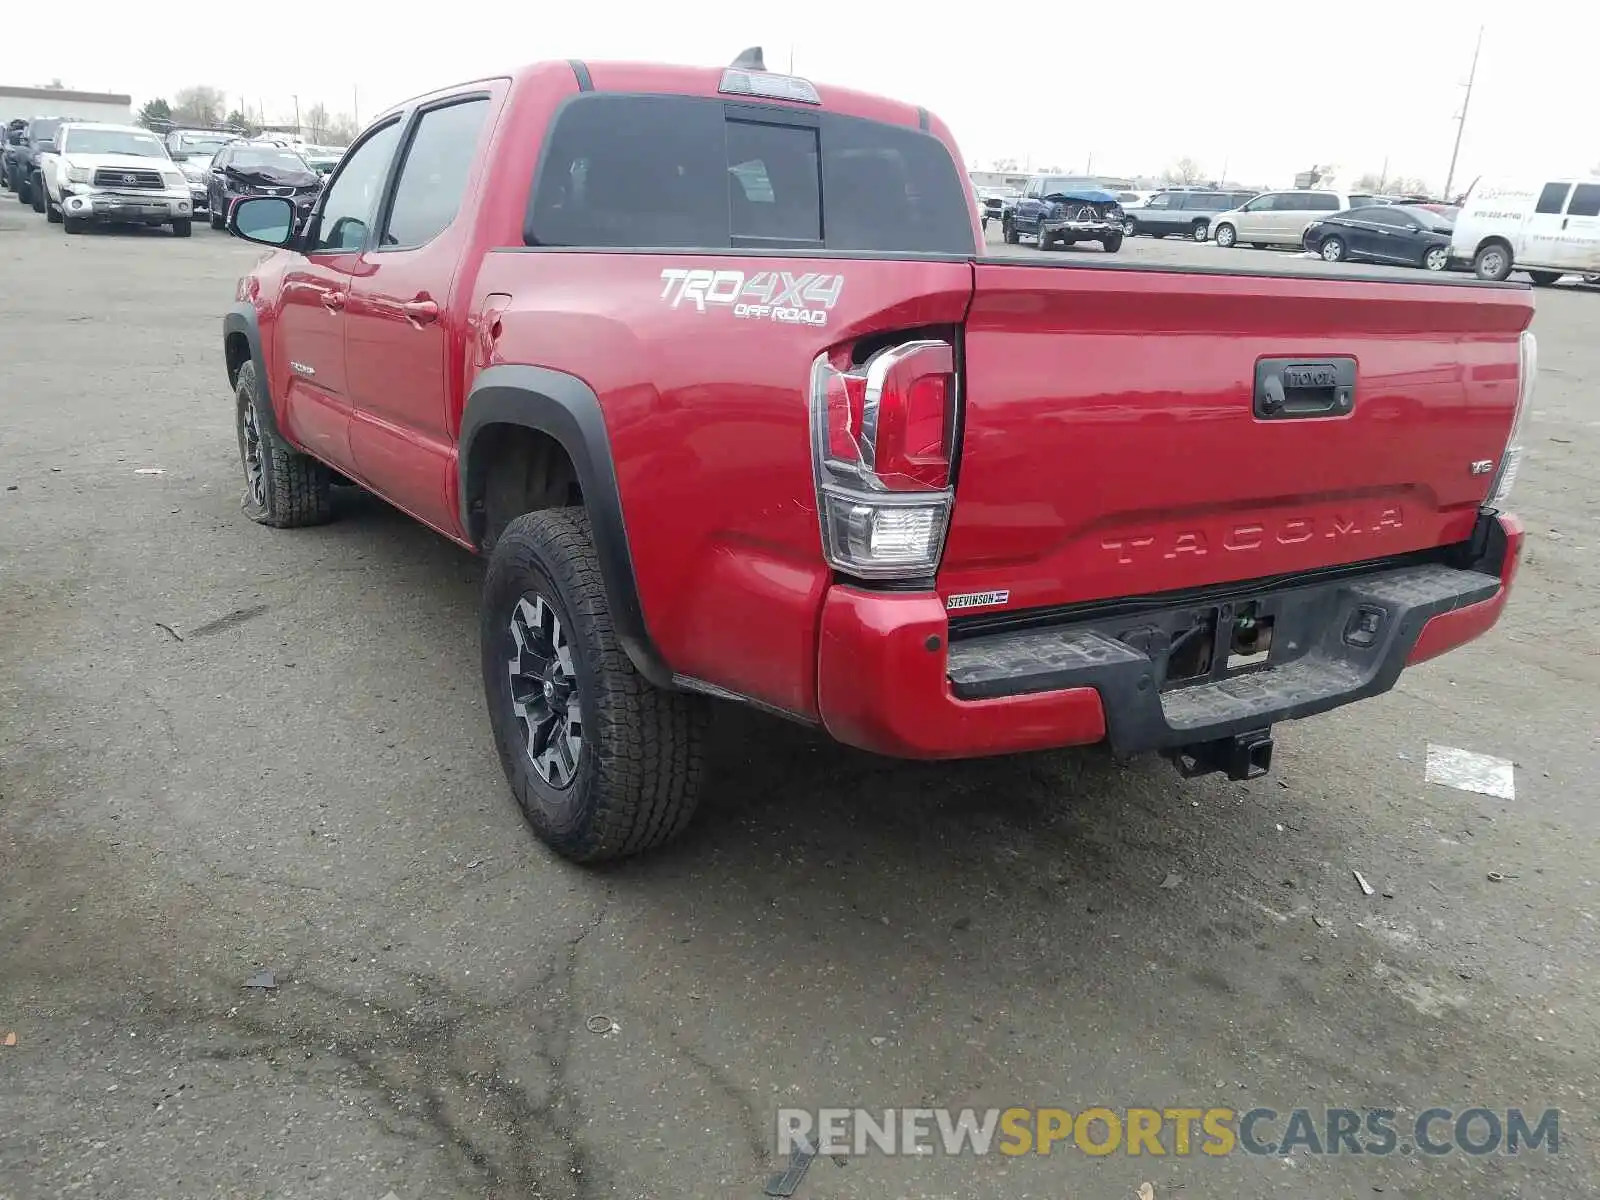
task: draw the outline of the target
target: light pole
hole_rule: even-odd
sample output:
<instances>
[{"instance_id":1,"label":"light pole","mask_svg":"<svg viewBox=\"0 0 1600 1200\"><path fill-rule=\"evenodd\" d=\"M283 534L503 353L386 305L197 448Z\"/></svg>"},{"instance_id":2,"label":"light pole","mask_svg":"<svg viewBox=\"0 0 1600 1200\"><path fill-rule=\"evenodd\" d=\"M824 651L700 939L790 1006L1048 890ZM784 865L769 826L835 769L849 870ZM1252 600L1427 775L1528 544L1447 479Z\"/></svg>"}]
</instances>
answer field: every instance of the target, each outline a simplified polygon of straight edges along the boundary
<instances>
[{"instance_id":1,"label":"light pole","mask_svg":"<svg viewBox=\"0 0 1600 1200\"><path fill-rule=\"evenodd\" d=\"M1465 85L1465 94L1460 114L1457 116L1458 127L1454 142L1443 199L1449 201L1452 197L1453 180L1477 68L1484 27L1480 26L1468 79Z\"/></svg>"}]
</instances>

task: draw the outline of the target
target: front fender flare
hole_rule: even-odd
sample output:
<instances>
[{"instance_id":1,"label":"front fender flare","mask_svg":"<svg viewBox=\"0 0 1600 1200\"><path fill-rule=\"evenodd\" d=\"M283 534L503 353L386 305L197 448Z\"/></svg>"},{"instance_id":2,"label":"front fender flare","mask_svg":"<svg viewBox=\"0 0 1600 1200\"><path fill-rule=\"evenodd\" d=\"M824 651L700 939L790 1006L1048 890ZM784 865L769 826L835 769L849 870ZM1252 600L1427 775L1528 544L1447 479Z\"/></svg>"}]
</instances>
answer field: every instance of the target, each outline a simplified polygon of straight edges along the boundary
<instances>
[{"instance_id":1,"label":"front fender flare","mask_svg":"<svg viewBox=\"0 0 1600 1200\"><path fill-rule=\"evenodd\" d=\"M481 547L482 529L470 507L479 486L473 447L492 425L505 424L520 426L550 436L563 447L573 465L588 514L616 636L638 672L657 687L671 687L673 675L649 634L642 611L607 430L598 397L584 381L564 372L530 365L502 364L484 369L475 379L465 405L458 446L460 519L473 545Z\"/></svg>"},{"instance_id":2,"label":"front fender flare","mask_svg":"<svg viewBox=\"0 0 1600 1200\"><path fill-rule=\"evenodd\" d=\"M277 418L277 412L271 392L271 385L262 346L258 315L253 305L247 302L240 302L233 305L223 316L225 349L229 340L236 335L242 335L248 345L250 358L255 367L258 390L257 420L272 434L280 440L284 440ZM236 377L232 369L228 371L230 391L234 385Z\"/></svg>"}]
</instances>

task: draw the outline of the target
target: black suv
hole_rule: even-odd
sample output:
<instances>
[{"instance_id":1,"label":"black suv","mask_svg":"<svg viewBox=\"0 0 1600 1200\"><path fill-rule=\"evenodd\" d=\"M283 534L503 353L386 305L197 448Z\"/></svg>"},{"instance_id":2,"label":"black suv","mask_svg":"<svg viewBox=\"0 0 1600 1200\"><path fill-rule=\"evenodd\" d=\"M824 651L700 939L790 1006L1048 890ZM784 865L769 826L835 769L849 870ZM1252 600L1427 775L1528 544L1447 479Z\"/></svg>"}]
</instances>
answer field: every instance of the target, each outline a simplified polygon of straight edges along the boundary
<instances>
[{"instance_id":1,"label":"black suv","mask_svg":"<svg viewBox=\"0 0 1600 1200\"><path fill-rule=\"evenodd\" d=\"M1216 213L1226 211L1246 202L1257 193L1250 192L1207 190L1175 190L1158 193L1144 205L1124 210L1129 233L1161 238L1171 234L1181 234L1203 242L1208 235L1210 220Z\"/></svg>"},{"instance_id":2,"label":"black suv","mask_svg":"<svg viewBox=\"0 0 1600 1200\"><path fill-rule=\"evenodd\" d=\"M320 193L324 179L293 150L273 144L236 140L223 145L211 160L206 199L211 227L223 229L233 201L242 196L257 195L281 196L293 199L298 219L303 219Z\"/></svg>"},{"instance_id":3,"label":"black suv","mask_svg":"<svg viewBox=\"0 0 1600 1200\"><path fill-rule=\"evenodd\" d=\"M53 144L55 134L66 118L36 118L29 121L23 130L18 144L7 147L7 163L11 173L10 179L19 201L30 205L38 212L45 212L42 193L37 198L34 194L38 168L38 150L41 143Z\"/></svg>"}]
</instances>

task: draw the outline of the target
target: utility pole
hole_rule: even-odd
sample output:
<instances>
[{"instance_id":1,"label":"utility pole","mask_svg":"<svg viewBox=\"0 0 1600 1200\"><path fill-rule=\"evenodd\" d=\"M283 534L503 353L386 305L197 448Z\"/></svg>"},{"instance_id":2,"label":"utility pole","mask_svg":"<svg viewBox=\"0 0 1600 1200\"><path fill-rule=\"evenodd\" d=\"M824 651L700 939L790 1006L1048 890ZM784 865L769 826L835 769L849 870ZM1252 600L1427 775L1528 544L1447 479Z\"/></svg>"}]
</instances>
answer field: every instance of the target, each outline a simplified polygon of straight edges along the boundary
<instances>
[{"instance_id":1,"label":"utility pole","mask_svg":"<svg viewBox=\"0 0 1600 1200\"><path fill-rule=\"evenodd\" d=\"M1468 79L1465 85L1465 94L1460 113L1457 118L1458 127L1454 142L1443 199L1447 201L1452 197L1453 180L1476 74L1484 27L1480 26Z\"/></svg>"},{"instance_id":2,"label":"utility pole","mask_svg":"<svg viewBox=\"0 0 1600 1200\"><path fill-rule=\"evenodd\" d=\"M352 121L358 131L360 130L358 89L356 85L352 85Z\"/></svg>"},{"instance_id":3,"label":"utility pole","mask_svg":"<svg viewBox=\"0 0 1600 1200\"><path fill-rule=\"evenodd\" d=\"M295 128L296 136L301 136L302 134L300 111L297 94L292 96L294 102L295 122Z\"/></svg>"}]
</instances>

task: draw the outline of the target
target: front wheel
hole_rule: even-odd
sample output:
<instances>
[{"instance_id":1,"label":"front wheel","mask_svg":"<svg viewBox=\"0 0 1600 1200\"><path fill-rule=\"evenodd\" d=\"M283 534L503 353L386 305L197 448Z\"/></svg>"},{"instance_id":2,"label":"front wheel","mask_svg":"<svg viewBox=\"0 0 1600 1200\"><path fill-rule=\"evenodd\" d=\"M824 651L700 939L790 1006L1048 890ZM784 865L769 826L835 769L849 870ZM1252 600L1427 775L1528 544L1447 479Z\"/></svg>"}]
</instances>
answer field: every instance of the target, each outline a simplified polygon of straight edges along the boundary
<instances>
[{"instance_id":1,"label":"front wheel","mask_svg":"<svg viewBox=\"0 0 1600 1200\"><path fill-rule=\"evenodd\" d=\"M1346 255L1346 248L1343 240L1335 236L1324 238L1319 249L1320 256L1325 262L1334 263L1342 261Z\"/></svg>"},{"instance_id":2,"label":"front wheel","mask_svg":"<svg viewBox=\"0 0 1600 1200\"><path fill-rule=\"evenodd\" d=\"M1232 224L1222 223L1217 226L1213 234L1213 239L1217 245L1223 248L1230 248L1235 245L1237 238L1236 229Z\"/></svg>"},{"instance_id":3,"label":"front wheel","mask_svg":"<svg viewBox=\"0 0 1600 1200\"><path fill-rule=\"evenodd\" d=\"M49 197L47 192L43 192L46 218L49 223L58 224L63 221L63 212Z\"/></svg>"},{"instance_id":4,"label":"front wheel","mask_svg":"<svg viewBox=\"0 0 1600 1200\"><path fill-rule=\"evenodd\" d=\"M586 511L576 508L552 508L525 514L508 523L490 554L480 615L480 639L485 693L496 746L515 799L535 833L564 858L586 863L635 854L663 844L686 828L698 802L707 703L701 696L657 690L638 674L617 638Z\"/></svg>"},{"instance_id":5,"label":"front wheel","mask_svg":"<svg viewBox=\"0 0 1600 1200\"><path fill-rule=\"evenodd\" d=\"M63 215L62 221L64 232L70 235L82 234L86 230L86 225L83 219Z\"/></svg>"},{"instance_id":6,"label":"front wheel","mask_svg":"<svg viewBox=\"0 0 1600 1200\"><path fill-rule=\"evenodd\" d=\"M1195 221L1191 227L1191 237L1194 242L1203 242L1207 240L1209 224L1207 221Z\"/></svg>"},{"instance_id":7,"label":"front wheel","mask_svg":"<svg viewBox=\"0 0 1600 1200\"><path fill-rule=\"evenodd\" d=\"M1047 234L1041 225L1036 235L1036 241L1038 249L1042 251L1047 251L1054 240L1049 234Z\"/></svg>"},{"instance_id":8,"label":"front wheel","mask_svg":"<svg viewBox=\"0 0 1600 1200\"><path fill-rule=\"evenodd\" d=\"M248 361L240 368L236 381L236 428L246 487L241 506L251 520L270 527L287 528L323 524L332 517L330 473L325 465L283 443L263 421L260 407L268 403L259 387L254 363Z\"/></svg>"},{"instance_id":9,"label":"front wheel","mask_svg":"<svg viewBox=\"0 0 1600 1200\"><path fill-rule=\"evenodd\" d=\"M30 179L29 191L31 206L36 213L46 213L46 195L42 175L34 172Z\"/></svg>"},{"instance_id":10,"label":"front wheel","mask_svg":"<svg viewBox=\"0 0 1600 1200\"><path fill-rule=\"evenodd\" d=\"M1014 245L1019 243L1019 237L1013 221L1005 220L1002 224L1003 239L1005 243Z\"/></svg>"},{"instance_id":11,"label":"front wheel","mask_svg":"<svg viewBox=\"0 0 1600 1200\"><path fill-rule=\"evenodd\" d=\"M1509 275L1512 268L1512 256L1508 247L1501 243L1495 242L1480 248L1474 259L1473 269L1478 278L1490 281L1504 281Z\"/></svg>"},{"instance_id":12,"label":"front wheel","mask_svg":"<svg viewBox=\"0 0 1600 1200\"><path fill-rule=\"evenodd\" d=\"M1115 253L1120 250L1123 240L1123 235L1119 234L1112 234L1101 239L1101 243L1104 251L1108 253Z\"/></svg>"},{"instance_id":13,"label":"front wheel","mask_svg":"<svg viewBox=\"0 0 1600 1200\"><path fill-rule=\"evenodd\" d=\"M1422 259L1422 267L1431 272L1442 272L1448 267L1448 251L1446 247L1436 245L1425 252Z\"/></svg>"},{"instance_id":14,"label":"front wheel","mask_svg":"<svg viewBox=\"0 0 1600 1200\"><path fill-rule=\"evenodd\" d=\"M192 218L175 219L171 224L173 236L180 238L186 238L191 236L192 232Z\"/></svg>"}]
</instances>

